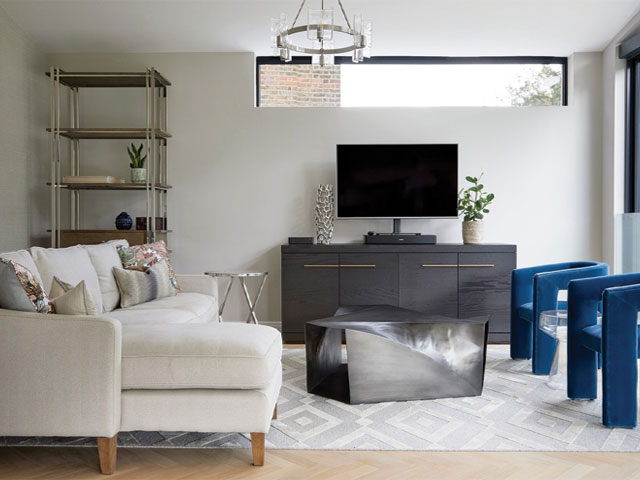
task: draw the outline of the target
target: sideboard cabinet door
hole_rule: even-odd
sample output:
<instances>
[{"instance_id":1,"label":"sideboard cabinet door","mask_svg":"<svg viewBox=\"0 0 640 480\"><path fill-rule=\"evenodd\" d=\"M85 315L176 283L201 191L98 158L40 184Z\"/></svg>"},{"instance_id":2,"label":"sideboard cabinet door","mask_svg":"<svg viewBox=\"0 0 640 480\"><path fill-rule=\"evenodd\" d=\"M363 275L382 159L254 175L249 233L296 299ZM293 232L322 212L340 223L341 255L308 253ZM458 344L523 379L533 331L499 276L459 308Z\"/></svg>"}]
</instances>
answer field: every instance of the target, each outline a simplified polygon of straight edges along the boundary
<instances>
[{"instance_id":1,"label":"sideboard cabinet door","mask_svg":"<svg viewBox=\"0 0 640 480\"><path fill-rule=\"evenodd\" d=\"M516 259L515 254L493 253L459 253L459 318L466 318L484 315L489 315L489 327L490 341L508 341L508 333L510 329L510 286L511 272L515 267Z\"/></svg>"},{"instance_id":2,"label":"sideboard cabinet door","mask_svg":"<svg viewBox=\"0 0 640 480\"><path fill-rule=\"evenodd\" d=\"M294 333L300 335L304 332L305 322L334 315L339 305L339 254L283 254L282 259L282 309L283 329L284 333Z\"/></svg>"},{"instance_id":3,"label":"sideboard cabinet door","mask_svg":"<svg viewBox=\"0 0 640 480\"><path fill-rule=\"evenodd\" d=\"M432 315L441 315L456 318L458 313L458 255L454 253L400 253L399 257L400 307L421 312Z\"/></svg>"},{"instance_id":4,"label":"sideboard cabinet door","mask_svg":"<svg viewBox=\"0 0 640 480\"><path fill-rule=\"evenodd\" d=\"M382 304L398 306L398 255L393 253L360 254L356 253L353 254L340 254L340 305L378 305Z\"/></svg>"}]
</instances>

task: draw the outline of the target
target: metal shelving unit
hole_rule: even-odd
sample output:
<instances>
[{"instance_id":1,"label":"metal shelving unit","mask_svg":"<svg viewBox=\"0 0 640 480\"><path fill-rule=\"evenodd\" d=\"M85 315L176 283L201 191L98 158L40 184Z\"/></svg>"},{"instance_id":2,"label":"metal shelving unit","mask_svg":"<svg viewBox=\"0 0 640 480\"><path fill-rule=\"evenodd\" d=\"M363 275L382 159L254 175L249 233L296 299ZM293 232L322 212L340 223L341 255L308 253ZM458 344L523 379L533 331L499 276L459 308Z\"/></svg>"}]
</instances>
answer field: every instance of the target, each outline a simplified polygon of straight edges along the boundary
<instances>
[{"instance_id":1,"label":"metal shelving unit","mask_svg":"<svg viewBox=\"0 0 640 480\"><path fill-rule=\"evenodd\" d=\"M160 214L166 221L167 215L168 191L171 187L168 183L168 168L167 141L171 136L168 132L168 87L172 84L152 67L143 72L66 72L53 66L46 75L50 77L50 126L47 130L50 137L50 180L47 184L51 193L51 247L60 247L74 244L74 232L85 235L91 233L91 238L98 242L103 235L105 240L113 237L113 230L81 230L80 210L81 206L81 190L146 191L146 223L145 242L153 242L161 235L165 236L170 230L156 230L155 218ZM69 168L71 175L80 175L80 140L141 139L146 141L147 165L147 180L145 184L123 183L105 183L75 184L62 182L61 165L61 138L69 140ZM144 88L146 104L146 125L141 128L94 128L80 127L79 102L81 88ZM61 224L61 192L70 192L70 229L63 229ZM61 87L69 88L68 116L69 126L61 126Z\"/></svg>"}]
</instances>

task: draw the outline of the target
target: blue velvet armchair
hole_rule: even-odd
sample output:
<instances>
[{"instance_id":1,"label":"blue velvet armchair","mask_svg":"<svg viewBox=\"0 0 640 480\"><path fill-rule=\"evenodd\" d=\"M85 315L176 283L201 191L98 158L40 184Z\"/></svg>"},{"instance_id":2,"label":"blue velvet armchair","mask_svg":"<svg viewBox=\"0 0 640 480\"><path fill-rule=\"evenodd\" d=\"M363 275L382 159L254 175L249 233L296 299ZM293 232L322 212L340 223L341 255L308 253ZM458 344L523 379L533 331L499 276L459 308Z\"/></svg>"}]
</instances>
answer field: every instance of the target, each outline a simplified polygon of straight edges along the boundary
<instances>
[{"instance_id":1,"label":"blue velvet armchair","mask_svg":"<svg viewBox=\"0 0 640 480\"><path fill-rule=\"evenodd\" d=\"M572 281L569 286L568 339L568 397L575 399L592 399L597 397L597 354L602 353L603 401L603 422L605 426L631 428L637 426L637 369L638 347L638 312L640 308L640 272L599 278ZM603 317L601 326L597 324L597 307L602 298L603 302Z\"/></svg>"},{"instance_id":2,"label":"blue velvet armchair","mask_svg":"<svg viewBox=\"0 0 640 480\"><path fill-rule=\"evenodd\" d=\"M558 291L567 289L570 280L608 275L608 265L604 263L589 261L581 262L568 262L516 269L512 273L511 296L511 327L510 340L511 358L518 359L525 359L532 358L532 369L534 374L544 375L549 373L555 352L556 340L539 330L538 321L540 312L547 310L562 309L566 308L566 303L557 301Z\"/></svg>"}]
</instances>

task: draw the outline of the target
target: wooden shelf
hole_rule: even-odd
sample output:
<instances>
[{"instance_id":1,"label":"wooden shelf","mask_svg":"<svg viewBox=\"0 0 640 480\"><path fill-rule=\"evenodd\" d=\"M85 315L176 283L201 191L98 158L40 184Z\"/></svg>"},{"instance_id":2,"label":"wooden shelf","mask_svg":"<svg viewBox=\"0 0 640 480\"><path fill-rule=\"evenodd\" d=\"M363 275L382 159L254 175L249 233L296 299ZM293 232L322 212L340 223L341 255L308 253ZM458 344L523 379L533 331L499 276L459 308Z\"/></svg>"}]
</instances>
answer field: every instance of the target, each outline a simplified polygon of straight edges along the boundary
<instances>
[{"instance_id":1,"label":"wooden shelf","mask_svg":"<svg viewBox=\"0 0 640 480\"><path fill-rule=\"evenodd\" d=\"M146 139L147 129L143 128L62 128L59 130L61 136L72 139ZM165 139L172 137L169 133L159 129L154 129L156 138ZM46 128L47 132L51 132L51 128Z\"/></svg>"},{"instance_id":2,"label":"wooden shelf","mask_svg":"<svg viewBox=\"0 0 640 480\"><path fill-rule=\"evenodd\" d=\"M146 184L130 183L59 183L60 188L65 188L73 190L146 190ZM151 189L162 190L167 190L172 188L172 185L159 184L150 187ZM51 186L51 182L47 182L47 186Z\"/></svg>"},{"instance_id":3,"label":"wooden shelf","mask_svg":"<svg viewBox=\"0 0 640 480\"><path fill-rule=\"evenodd\" d=\"M78 88L87 87L101 87L105 88L116 87L146 87L146 76L145 72L122 72L116 73L94 72L61 72L59 76L61 84L70 87ZM156 87L164 87L169 86L172 84L156 70L155 75L155 81ZM46 72L46 76L50 76L50 72Z\"/></svg>"},{"instance_id":4,"label":"wooden shelf","mask_svg":"<svg viewBox=\"0 0 640 480\"><path fill-rule=\"evenodd\" d=\"M60 231L61 241L61 247L68 247L80 244L99 244L111 240L126 239L130 245L138 245L147 243L146 230L119 230L115 229L111 230L75 230L65 229ZM164 240L167 233L171 233L171 230L156 230L157 234L163 235Z\"/></svg>"}]
</instances>

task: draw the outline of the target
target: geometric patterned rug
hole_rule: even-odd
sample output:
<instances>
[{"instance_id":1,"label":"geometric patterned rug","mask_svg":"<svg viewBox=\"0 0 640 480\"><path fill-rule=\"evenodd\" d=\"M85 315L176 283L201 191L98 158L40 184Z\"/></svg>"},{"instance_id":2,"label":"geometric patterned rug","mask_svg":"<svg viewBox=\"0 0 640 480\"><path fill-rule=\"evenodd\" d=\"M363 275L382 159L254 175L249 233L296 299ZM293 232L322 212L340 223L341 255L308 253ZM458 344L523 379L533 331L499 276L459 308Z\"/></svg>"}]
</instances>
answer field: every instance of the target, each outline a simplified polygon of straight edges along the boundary
<instances>
[{"instance_id":1,"label":"geometric patterned rug","mask_svg":"<svg viewBox=\"0 0 640 480\"><path fill-rule=\"evenodd\" d=\"M564 392L551 389L546 384L546 377L531 375L529 361L512 361L505 346L489 346L483 394L477 397L354 405L350 405L308 394L306 389L304 349L285 349L283 355L283 384L278 405L278 417L267 436L267 449L368 450L519 451L640 451L640 429L610 429L601 425L601 401L573 401L566 398ZM213 448L249 448L248 435L232 433L144 432L121 432L117 441L121 447ZM34 437L0 437L0 445L77 446L95 446L95 438Z\"/></svg>"}]
</instances>

